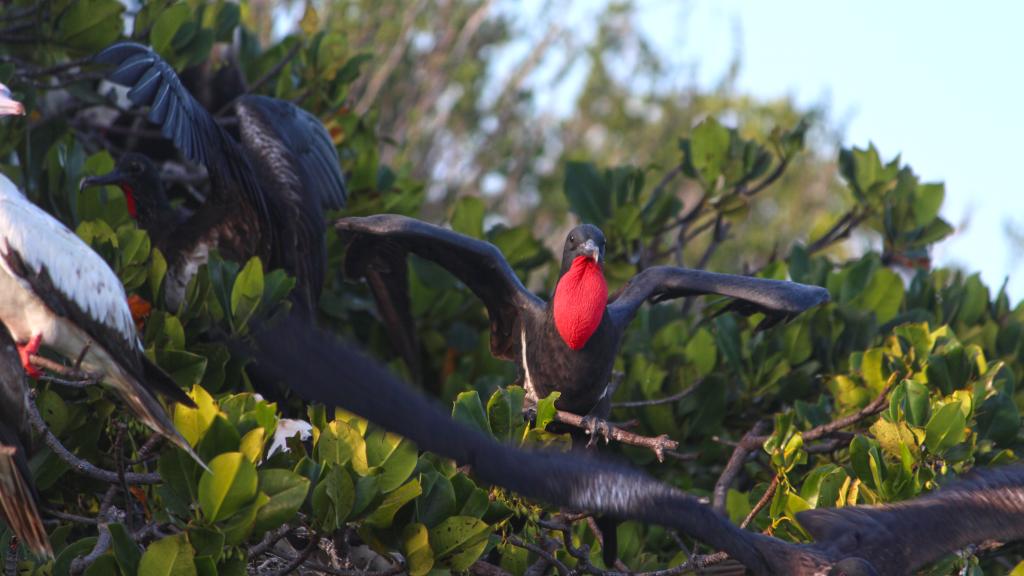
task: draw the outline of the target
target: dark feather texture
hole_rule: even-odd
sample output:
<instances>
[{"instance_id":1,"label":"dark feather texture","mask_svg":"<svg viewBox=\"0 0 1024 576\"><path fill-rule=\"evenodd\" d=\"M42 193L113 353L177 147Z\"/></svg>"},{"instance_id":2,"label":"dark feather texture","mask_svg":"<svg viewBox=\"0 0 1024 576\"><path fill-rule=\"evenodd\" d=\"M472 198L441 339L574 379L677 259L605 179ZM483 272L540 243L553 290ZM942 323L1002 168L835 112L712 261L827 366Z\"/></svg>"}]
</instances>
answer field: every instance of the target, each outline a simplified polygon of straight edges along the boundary
<instances>
[{"instance_id":1,"label":"dark feather texture","mask_svg":"<svg viewBox=\"0 0 1024 576\"><path fill-rule=\"evenodd\" d=\"M25 377L15 345L6 327L0 323L0 520L9 525L17 537L38 557L53 558L53 552L37 506L37 496L32 485L25 447L29 445L29 431L25 404L27 391Z\"/></svg>"}]
</instances>

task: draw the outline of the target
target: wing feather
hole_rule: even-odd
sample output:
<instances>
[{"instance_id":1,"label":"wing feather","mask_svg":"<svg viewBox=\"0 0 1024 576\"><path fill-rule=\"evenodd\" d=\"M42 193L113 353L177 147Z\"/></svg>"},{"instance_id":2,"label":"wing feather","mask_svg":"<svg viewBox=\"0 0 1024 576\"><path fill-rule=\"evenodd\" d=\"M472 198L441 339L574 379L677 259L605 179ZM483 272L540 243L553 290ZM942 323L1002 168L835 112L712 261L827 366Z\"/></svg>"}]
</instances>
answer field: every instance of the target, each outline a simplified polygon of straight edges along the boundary
<instances>
[{"instance_id":1,"label":"wing feather","mask_svg":"<svg viewBox=\"0 0 1024 576\"><path fill-rule=\"evenodd\" d=\"M117 66L107 77L112 82L131 87L127 95L134 106L150 106L148 120L159 125L162 135L171 140L187 159L207 167L215 194L240 193L245 201L250 205L261 222L269 223L271 219L266 199L248 159L239 145L189 93L172 67L148 47L132 42L119 42L105 49L94 57L93 62ZM273 226L261 226L261 244L267 253L273 241ZM222 200L233 201L225 196Z\"/></svg>"},{"instance_id":2,"label":"wing feather","mask_svg":"<svg viewBox=\"0 0 1024 576\"><path fill-rule=\"evenodd\" d=\"M912 500L892 504L809 510L798 514L797 519L815 538L821 546L827 546L835 557L856 556L870 561L882 576L908 574L970 544L988 540L1007 541L1024 539L1024 466L1016 465L974 471L950 486Z\"/></svg>"},{"instance_id":3,"label":"wing feather","mask_svg":"<svg viewBox=\"0 0 1024 576\"><path fill-rule=\"evenodd\" d=\"M645 269L631 279L618 296L609 306L609 313L618 326L624 326L633 318L638 308L646 301L656 302L683 297L703 295L722 295L736 300L729 307L747 315L759 312L767 315L761 327L766 327L795 316L812 307L827 302L829 297L827 289L793 282L717 273L677 267L658 266Z\"/></svg>"},{"instance_id":4,"label":"wing feather","mask_svg":"<svg viewBox=\"0 0 1024 576\"><path fill-rule=\"evenodd\" d=\"M404 284L406 256L410 252L439 264L456 277L484 302L491 322L491 351L496 357L513 360L518 357L521 314L543 310L546 304L525 288L499 250L492 244L417 220L397 215L377 215L363 218L344 218L337 221L336 229L348 238L349 246L346 259L346 273L352 277L365 277L372 273L380 276L380 283L387 289L376 289L372 281L371 286L379 306L403 312L402 326L389 326L393 339L404 338L397 331L407 334L414 334L411 316L408 312L408 287Z\"/></svg>"}]
</instances>

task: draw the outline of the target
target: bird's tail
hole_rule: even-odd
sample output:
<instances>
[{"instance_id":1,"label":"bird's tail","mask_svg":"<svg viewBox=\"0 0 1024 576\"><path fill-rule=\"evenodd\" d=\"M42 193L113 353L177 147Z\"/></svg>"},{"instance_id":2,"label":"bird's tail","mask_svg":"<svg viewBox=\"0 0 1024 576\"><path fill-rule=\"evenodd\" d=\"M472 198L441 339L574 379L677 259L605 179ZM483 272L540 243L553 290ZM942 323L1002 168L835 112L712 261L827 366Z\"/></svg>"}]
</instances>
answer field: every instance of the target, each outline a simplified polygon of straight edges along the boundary
<instances>
[{"instance_id":1,"label":"bird's tail","mask_svg":"<svg viewBox=\"0 0 1024 576\"><path fill-rule=\"evenodd\" d=\"M108 374L108 378L122 399L137 418L154 431L160 434L190 455L197 462L205 469L210 470L184 437L178 432L163 406L138 380L118 371Z\"/></svg>"},{"instance_id":2,"label":"bird's tail","mask_svg":"<svg viewBox=\"0 0 1024 576\"><path fill-rule=\"evenodd\" d=\"M53 552L47 534L36 505L35 495L22 476L16 461L17 448L0 444L0 518L4 519L16 535L29 549L32 553L41 558L53 559Z\"/></svg>"}]
</instances>

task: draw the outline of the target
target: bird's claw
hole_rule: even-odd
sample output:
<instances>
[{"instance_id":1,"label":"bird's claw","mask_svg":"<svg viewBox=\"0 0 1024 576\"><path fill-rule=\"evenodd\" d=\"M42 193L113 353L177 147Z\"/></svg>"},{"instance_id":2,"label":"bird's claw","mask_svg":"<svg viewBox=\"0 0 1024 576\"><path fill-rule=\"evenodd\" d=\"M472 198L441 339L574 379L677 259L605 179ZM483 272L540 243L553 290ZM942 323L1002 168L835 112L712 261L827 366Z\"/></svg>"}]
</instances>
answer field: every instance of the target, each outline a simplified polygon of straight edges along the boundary
<instances>
[{"instance_id":1,"label":"bird's claw","mask_svg":"<svg viewBox=\"0 0 1024 576\"><path fill-rule=\"evenodd\" d=\"M38 334L33 337L25 344L18 344L17 349L21 363L26 373L29 377L38 379L43 376L42 372L32 364L31 359L33 355L38 354L41 343L41 334Z\"/></svg>"},{"instance_id":2,"label":"bird's claw","mask_svg":"<svg viewBox=\"0 0 1024 576\"><path fill-rule=\"evenodd\" d=\"M596 441L598 435L603 436L606 445L610 442L612 431L612 425L606 420L589 415L582 418L581 426L590 437L587 444L588 447L592 447Z\"/></svg>"}]
</instances>

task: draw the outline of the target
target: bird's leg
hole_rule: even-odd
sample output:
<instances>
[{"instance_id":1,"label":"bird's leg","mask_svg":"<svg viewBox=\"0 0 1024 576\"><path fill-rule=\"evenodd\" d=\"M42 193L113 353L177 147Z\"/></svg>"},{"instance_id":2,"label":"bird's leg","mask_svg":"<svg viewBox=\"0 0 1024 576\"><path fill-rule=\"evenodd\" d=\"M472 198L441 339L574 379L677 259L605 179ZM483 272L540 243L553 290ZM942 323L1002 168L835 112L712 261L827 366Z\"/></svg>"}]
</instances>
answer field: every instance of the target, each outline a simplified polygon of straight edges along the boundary
<instances>
[{"instance_id":1,"label":"bird's leg","mask_svg":"<svg viewBox=\"0 0 1024 576\"><path fill-rule=\"evenodd\" d=\"M27 375L33 378L40 378L44 374L31 363L31 356L38 353L41 343L42 334L37 334L30 339L26 344L17 344L19 357Z\"/></svg>"},{"instance_id":2,"label":"bird's leg","mask_svg":"<svg viewBox=\"0 0 1024 576\"><path fill-rule=\"evenodd\" d=\"M610 442L613 427L609 421L603 418L598 417L593 412L583 417L581 422L581 426L589 436L587 447L591 447L595 444L598 434L604 439L606 445Z\"/></svg>"}]
</instances>

